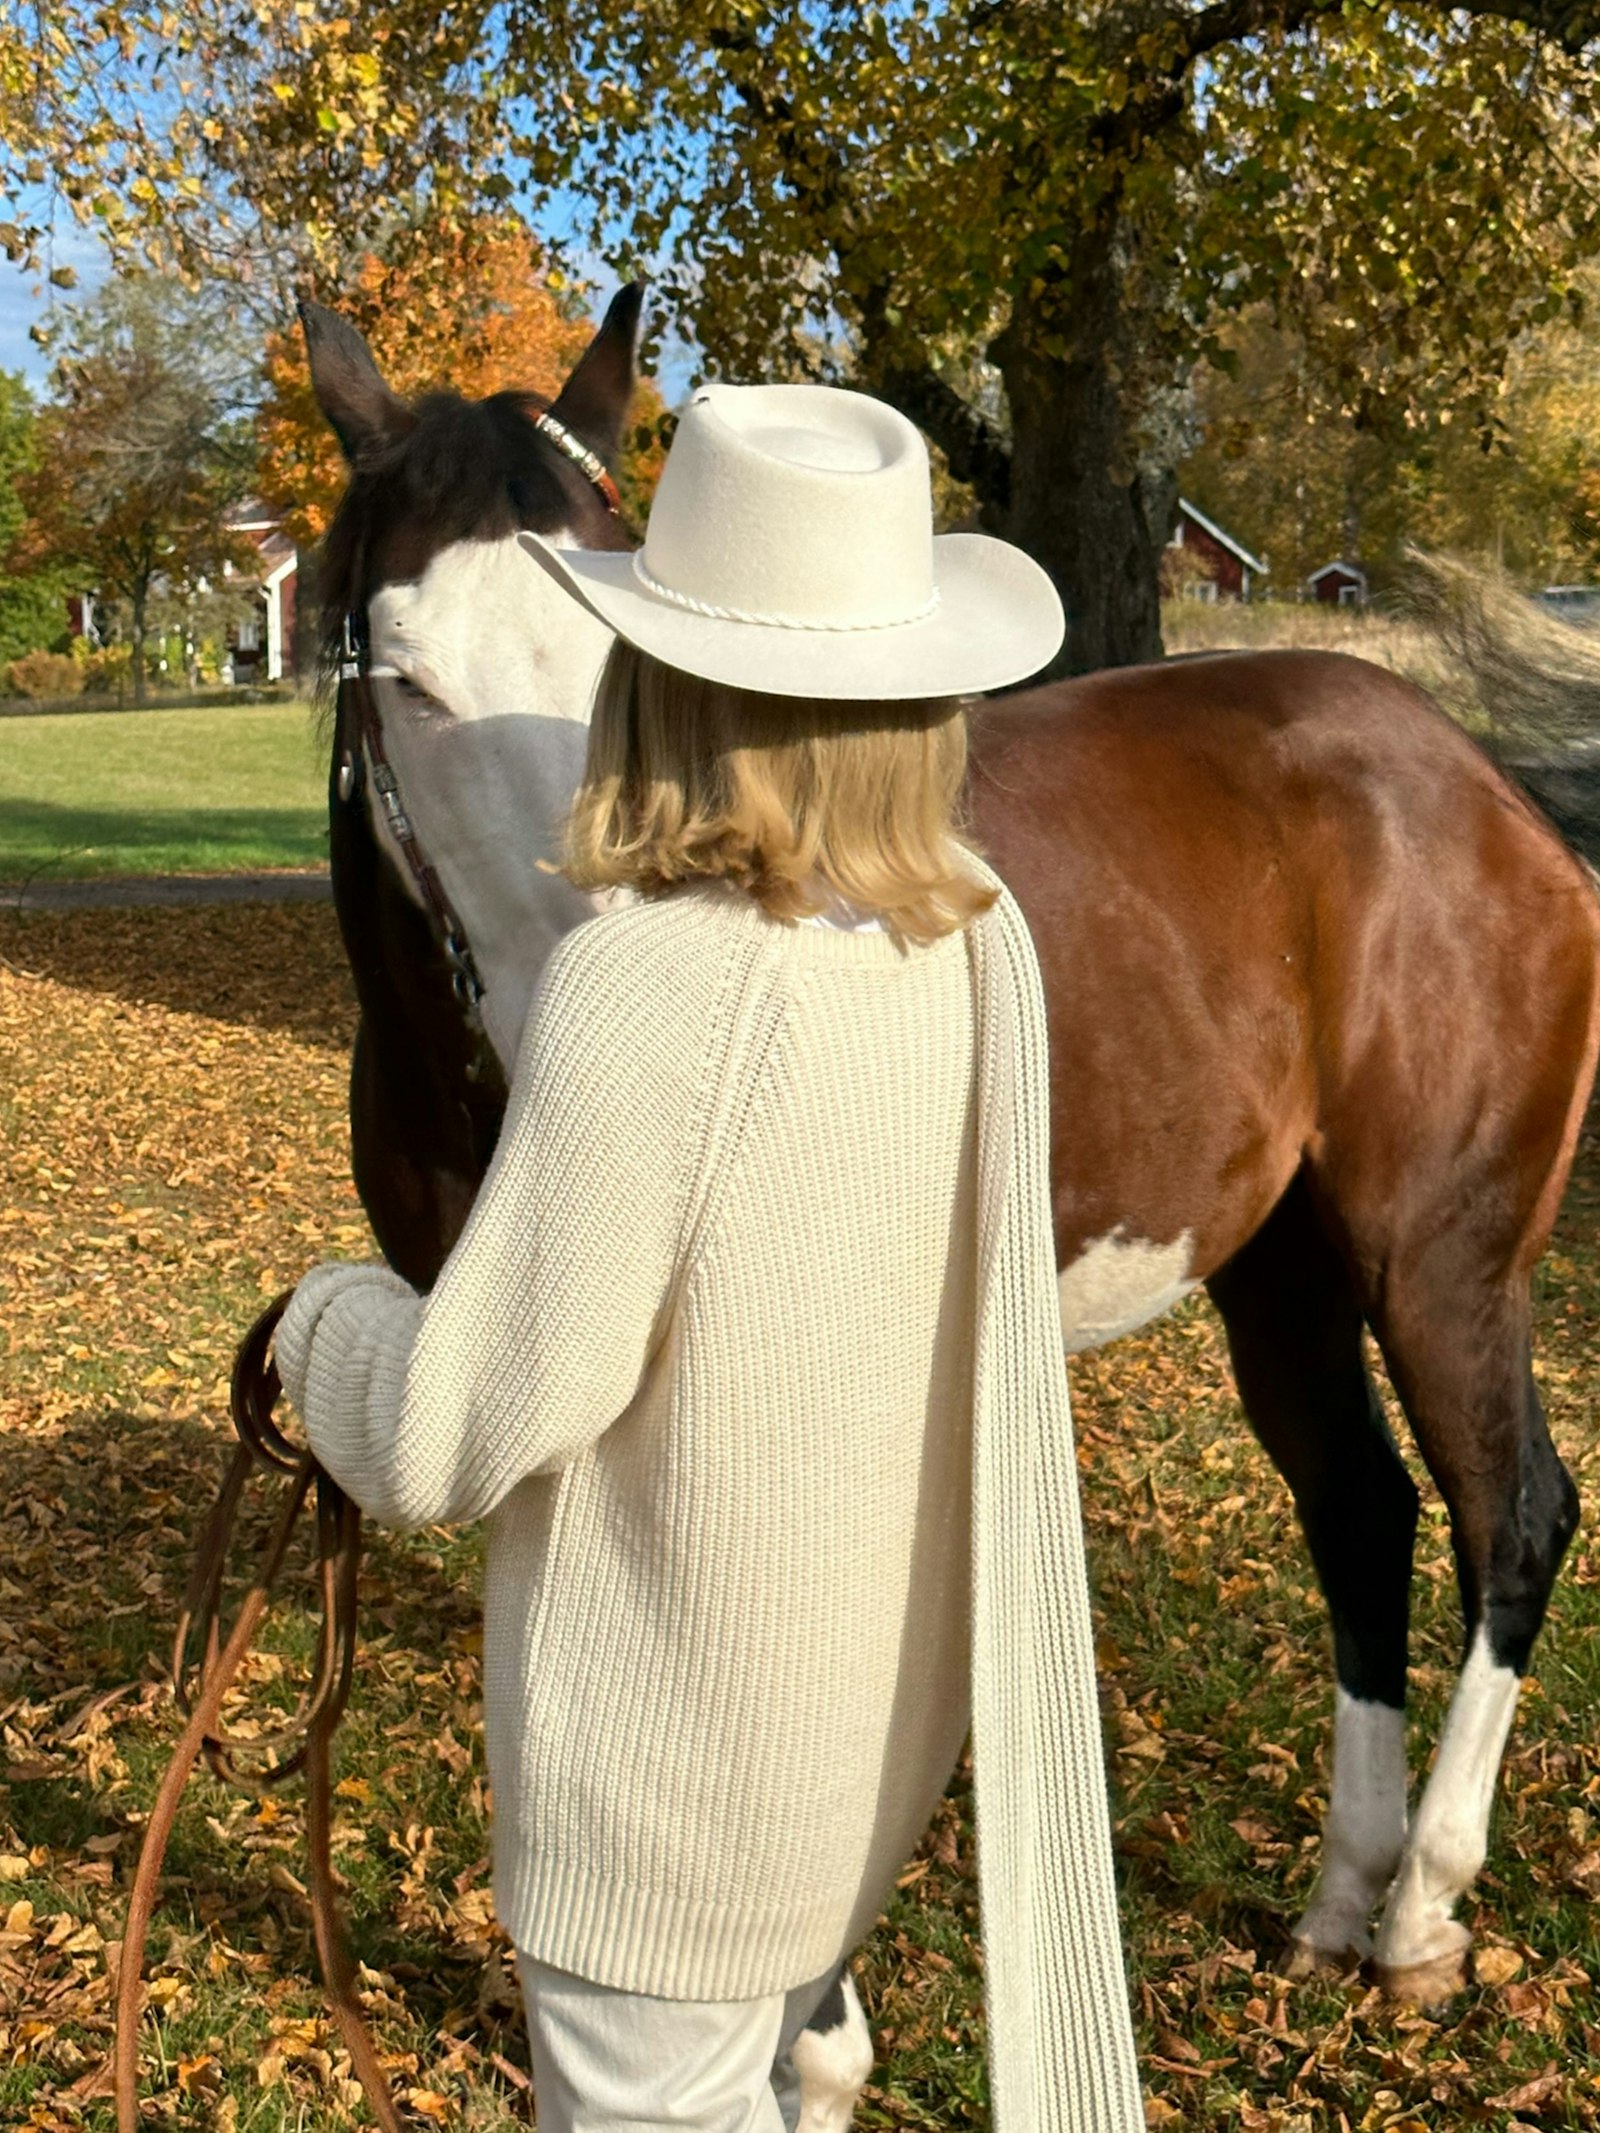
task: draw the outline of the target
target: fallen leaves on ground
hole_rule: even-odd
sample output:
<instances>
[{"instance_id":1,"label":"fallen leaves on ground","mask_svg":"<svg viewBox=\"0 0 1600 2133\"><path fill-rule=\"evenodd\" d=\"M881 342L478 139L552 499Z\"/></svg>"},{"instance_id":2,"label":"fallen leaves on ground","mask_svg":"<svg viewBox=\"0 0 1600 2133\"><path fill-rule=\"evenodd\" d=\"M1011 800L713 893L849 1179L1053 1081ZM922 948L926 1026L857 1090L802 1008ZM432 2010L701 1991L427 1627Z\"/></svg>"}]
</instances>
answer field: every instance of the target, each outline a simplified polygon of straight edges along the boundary
<instances>
[{"instance_id":1,"label":"fallen leaves on ground","mask_svg":"<svg viewBox=\"0 0 1600 2133\"><path fill-rule=\"evenodd\" d=\"M110 2006L128 1878L175 1721L159 1662L226 1437L223 1380L238 1333L310 1260L370 1250L347 1174L344 1100L352 1005L330 910L282 906L0 916L0 1264L6 1271L0 1534L0 2126L109 2129ZM1357 1973L1288 1985L1273 1970L1314 1873L1331 1709L1326 1623L1285 1493L1243 1428L1214 1320L1198 1303L1074 1368L1076 1416L1100 1603L1099 1646L1133 1985L1152 2128L1239 2127L1246 2133L1410 2133L1463 2127L1600 2128L1599 1947L1592 1912L1600 1884L1600 1554L1580 1535L1536 1659L1475 1904L1476 1984L1440 2017L1388 2007ZM490 2133L527 2121L514 1983L489 1899L474 1541L435 1533L373 1540L364 1583L362 1670L340 1757L335 1859L348 1887L363 1998L412 2123ZM303 1823L294 1791L255 1802L202 1778L191 1785L168 1858L142 2038L146 2122L207 2133L278 2133L361 2121L351 2070L318 1994L304 1902ZM858 2125L909 2130L988 2125L970 1794L964 1772L857 1967L880 2050ZM1596 1495L1600 1159L1589 1143L1540 1291L1540 1387L1586 1499ZM1453 1676L1458 1637L1447 1532L1435 1504L1419 1536L1414 1767L1424 1767ZM278 1615L246 1689L257 1713L291 1700L309 1638L293 1607Z\"/></svg>"}]
</instances>

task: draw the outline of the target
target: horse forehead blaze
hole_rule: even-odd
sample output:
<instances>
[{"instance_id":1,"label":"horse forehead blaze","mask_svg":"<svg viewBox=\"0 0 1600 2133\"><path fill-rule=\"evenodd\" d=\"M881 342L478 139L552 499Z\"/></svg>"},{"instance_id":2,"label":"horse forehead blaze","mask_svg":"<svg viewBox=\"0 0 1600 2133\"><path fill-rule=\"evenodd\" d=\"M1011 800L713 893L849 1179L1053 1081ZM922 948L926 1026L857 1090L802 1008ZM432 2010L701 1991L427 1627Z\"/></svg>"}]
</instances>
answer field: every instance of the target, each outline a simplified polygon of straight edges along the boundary
<instances>
[{"instance_id":1,"label":"horse forehead blaze","mask_svg":"<svg viewBox=\"0 0 1600 2133\"><path fill-rule=\"evenodd\" d=\"M390 675L462 721L521 714L585 720L595 680L611 641L610 632L567 594L523 551L514 534L497 539L455 542L434 555L416 580L384 585L369 601L371 654L381 687ZM571 528L560 528L553 536L560 545L575 545Z\"/></svg>"}]
</instances>

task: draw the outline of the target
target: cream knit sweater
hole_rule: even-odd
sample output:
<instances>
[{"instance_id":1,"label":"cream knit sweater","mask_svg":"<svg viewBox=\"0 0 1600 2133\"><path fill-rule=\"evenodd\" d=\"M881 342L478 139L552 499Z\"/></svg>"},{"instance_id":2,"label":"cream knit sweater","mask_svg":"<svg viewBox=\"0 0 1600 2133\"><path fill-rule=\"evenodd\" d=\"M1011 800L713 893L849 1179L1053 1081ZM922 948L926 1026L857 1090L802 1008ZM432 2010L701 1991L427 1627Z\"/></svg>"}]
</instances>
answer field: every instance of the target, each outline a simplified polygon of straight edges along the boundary
<instances>
[{"instance_id":1,"label":"cream knit sweater","mask_svg":"<svg viewBox=\"0 0 1600 2133\"><path fill-rule=\"evenodd\" d=\"M301 1285L277 1335L278 1364L320 1460L372 1516L402 1526L487 1517L486 1734L494 1797L496 1906L514 1942L544 1961L626 1990L695 1999L755 1997L817 1976L865 1935L930 1816L973 1719L996 2122L1013 2133L1134 2133L1143 2123L1121 1970L1075 1478L1050 1252L1044 1018L1031 942L1009 897L963 935L904 953L885 935L782 926L737 892L708 887L596 918L559 945L531 1012L502 1141L465 1233L428 1299L380 1267L318 1267Z\"/></svg>"}]
</instances>

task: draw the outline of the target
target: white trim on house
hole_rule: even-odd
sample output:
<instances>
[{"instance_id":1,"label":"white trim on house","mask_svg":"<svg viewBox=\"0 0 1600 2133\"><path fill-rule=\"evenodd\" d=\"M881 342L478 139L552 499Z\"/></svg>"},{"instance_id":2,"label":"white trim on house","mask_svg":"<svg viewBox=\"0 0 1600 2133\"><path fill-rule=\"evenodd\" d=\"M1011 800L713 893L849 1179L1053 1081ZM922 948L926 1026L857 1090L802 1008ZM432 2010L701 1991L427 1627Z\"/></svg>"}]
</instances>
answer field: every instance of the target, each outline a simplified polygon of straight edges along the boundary
<instances>
[{"instance_id":1,"label":"white trim on house","mask_svg":"<svg viewBox=\"0 0 1600 2133\"><path fill-rule=\"evenodd\" d=\"M286 580L295 574L298 560L297 553L292 551L260 581L266 604L266 681L281 680L284 671L283 586Z\"/></svg>"},{"instance_id":2,"label":"white trim on house","mask_svg":"<svg viewBox=\"0 0 1600 2133\"><path fill-rule=\"evenodd\" d=\"M1306 582L1313 587L1323 579L1335 573L1343 574L1357 582L1363 591L1368 587L1367 575L1360 566L1341 560L1334 560L1310 574Z\"/></svg>"},{"instance_id":3,"label":"white trim on house","mask_svg":"<svg viewBox=\"0 0 1600 2133\"><path fill-rule=\"evenodd\" d=\"M1268 566L1252 554L1187 499L1180 496L1178 509L1180 523L1175 530L1173 545L1181 545L1181 519L1185 515L1243 564L1247 570L1261 576L1268 575Z\"/></svg>"}]
</instances>

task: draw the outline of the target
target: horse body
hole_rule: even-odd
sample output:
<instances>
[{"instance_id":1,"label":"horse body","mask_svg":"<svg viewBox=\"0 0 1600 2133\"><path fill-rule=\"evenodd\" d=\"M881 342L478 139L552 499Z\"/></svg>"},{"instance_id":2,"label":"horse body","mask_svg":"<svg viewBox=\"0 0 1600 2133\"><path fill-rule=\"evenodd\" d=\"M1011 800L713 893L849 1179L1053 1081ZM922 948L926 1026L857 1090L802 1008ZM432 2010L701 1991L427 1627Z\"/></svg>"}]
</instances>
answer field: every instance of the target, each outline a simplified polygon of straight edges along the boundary
<instances>
[{"instance_id":1,"label":"horse body","mask_svg":"<svg viewBox=\"0 0 1600 2133\"><path fill-rule=\"evenodd\" d=\"M1223 1316L1245 1412L1293 1492L1333 1620L1338 1683L1333 1777L1321 1880L1296 1938L1306 1962L1367 1952L1369 1919L1389 1891L1377 1956L1392 1981L1432 1997L1459 1979L1466 1934L1452 1913L1481 1863L1495 1775L1529 1653L1576 1511L1545 1429L1529 1369L1529 1276L1554 1219L1600 1043L1600 917L1586 877L1531 808L1420 692L1363 662L1311 653L1222 656L1094 677L987 704L974 716L970 802L977 837L1020 901L1037 942L1052 1034L1053 1186L1064 1335L1077 1348L1115 1337L1204 1281ZM432 929L362 785L349 692L341 690L331 795L336 896L362 1005L351 1105L357 1179L384 1253L425 1286L453 1241L490 1154L521 1024L550 942L588 907L535 862L550 853L606 636L513 550L518 525L586 545L617 545L617 521L529 423L472 426L461 402L409 411L391 397L350 331L316 313L308 321L316 385L358 471L328 549L332 608L369 617L377 712L411 812L472 938L488 989L481 1033L463 1021ZM1408 1826L1403 1728L1407 1602L1417 1495L1388 1435L1363 1354L1370 1327L1453 1521L1469 1650L1433 1776ZM599 450L613 442L631 384L632 312L621 299L555 409Z\"/></svg>"},{"instance_id":2,"label":"horse body","mask_svg":"<svg viewBox=\"0 0 1600 2133\"><path fill-rule=\"evenodd\" d=\"M1393 1881L1376 1954L1391 1981L1430 1998L1456 1981L1467 1937L1452 1912L1482 1864L1494 1779L1551 1583L1576 1519L1576 1498L1546 1434L1529 1366L1529 1276L1551 1228L1576 1141L1600 1035L1600 912L1582 871L1524 799L1421 693L1381 670L1334 654L1251 654L1106 674L984 707L975 727L972 815L991 858L1025 908L1040 956L1051 1026L1054 1211L1067 1343L1082 1346L1110 1332L1086 1276L1105 1253L1148 1279L1107 1283L1118 1314L1161 1308L1175 1284L1204 1280L1223 1318L1246 1416L1292 1489L1333 1620L1338 1678L1334 1765L1322 1880L1296 1935L1303 1963L1370 1948L1367 1922ZM1452 1521L1470 1646L1436 1766L1408 1835L1403 1715L1415 1489L1389 1437L1362 1350L1370 1326Z\"/></svg>"}]
</instances>

